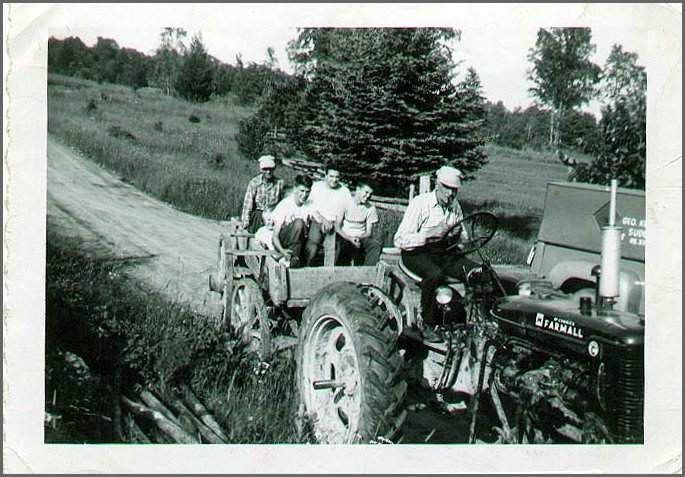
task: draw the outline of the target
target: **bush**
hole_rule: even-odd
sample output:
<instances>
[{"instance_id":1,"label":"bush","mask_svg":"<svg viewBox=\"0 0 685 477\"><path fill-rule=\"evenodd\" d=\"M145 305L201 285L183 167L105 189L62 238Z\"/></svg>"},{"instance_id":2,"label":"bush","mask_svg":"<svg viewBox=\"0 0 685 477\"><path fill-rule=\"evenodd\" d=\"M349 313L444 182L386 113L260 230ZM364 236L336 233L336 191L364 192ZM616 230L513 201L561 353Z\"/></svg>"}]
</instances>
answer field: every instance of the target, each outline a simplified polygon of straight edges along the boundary
<instances>
[{"instance_id":1,"label":"bush","mask_svg":"<svg viewBox=\"0 0 685 477\"><path fill-rule=\"evenodd\" d=\"M224 168L226 164L226 158L225 154L221 153L214 153L209 155L207 162L211 168L216 170L220 170Z\"/></svg>"},{"instance_id":2,"label":"bush","mask_svg":"<svg viewBox=\"0 0 685 477\"><path fill-rule=\"evenodd\" d=\"M89 99L85 107L84 108L84 112L88 114L91 114L97 112L98 108L95 100L91 98L92 99Z\"/></svg>"}]
</instances>

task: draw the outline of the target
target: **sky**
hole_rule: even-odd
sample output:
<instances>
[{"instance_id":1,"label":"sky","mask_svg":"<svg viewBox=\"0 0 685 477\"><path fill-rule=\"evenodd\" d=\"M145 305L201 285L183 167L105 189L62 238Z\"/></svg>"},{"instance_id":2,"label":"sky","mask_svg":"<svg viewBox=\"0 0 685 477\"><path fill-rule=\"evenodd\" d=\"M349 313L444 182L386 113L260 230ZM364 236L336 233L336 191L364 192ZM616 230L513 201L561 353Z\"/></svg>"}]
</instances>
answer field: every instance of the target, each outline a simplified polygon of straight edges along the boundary
<instances>
[{"instance_id":1,"label":"sky","mask_svg":"<svg viewBox=\"0 0 685 477\"><path fill-rule=\"evenodd\" d=\"M527 91L531 84L526 77L530 64L527 59L528 50L534 46L537 30L541 27L556 26L591 26L597 50L592 61L603 65L614 43L622 44L626 50L639 53L642 64L646 64L648 30L645 26L649 15L644 6L612 4L519 4L515 6L504 4L219 4L215 5L163 4L111 4L69 5L63 4L51 7L50 18L59 20L50 29L50 34L60 38L78 35L87 45L93 45L99 36L115 39L121 47L134 48L145 53L152 53L158 45L160 33L165 26L181 27L188 31L189 37L200 32L209 53L227 63L234 64L238 53L246 63L265 61L267 47L274 47L281 70L291 71L286 52L287 42L297 36L297 27L312 26L446 26L462 30L461 40L454 47L454 60L462 62L457 71L464 72L471 66L479 73L486 98L492 102L501 101L510 109L530 106L534 100ZM595 101L582 109L598 114L600 105Z\"/></svg>"}]
</instances>

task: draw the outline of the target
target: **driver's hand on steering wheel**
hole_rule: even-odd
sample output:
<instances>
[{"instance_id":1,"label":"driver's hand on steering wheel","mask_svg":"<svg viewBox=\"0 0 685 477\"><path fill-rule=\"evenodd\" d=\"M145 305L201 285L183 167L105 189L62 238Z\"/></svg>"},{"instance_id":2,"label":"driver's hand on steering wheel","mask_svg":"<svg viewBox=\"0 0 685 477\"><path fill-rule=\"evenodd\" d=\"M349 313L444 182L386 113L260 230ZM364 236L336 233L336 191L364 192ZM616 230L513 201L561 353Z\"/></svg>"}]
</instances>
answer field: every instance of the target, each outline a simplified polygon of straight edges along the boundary
<instances>
[{"instance_id":1,"label":"driver's hand on steering wheel","mask_svg":"<svg viewBox=\"0 0 685 477\"><path fill-rule=\"evenodd\" d=\"M451 237L459 238L462 234L462 227L461 225L457 225L453 227L449 234L450 238Z\"/></svg>"},{"instance_id":2,"label":"driver's hand on steering wheel","mask_svg":"<svg viewBox=\"0 0 685 477\"><path fill-rule=\"evenodd\" d=\"M448 226L445 224L440 224L427 230L426 235L426 240L430 242L434 242L442 240L448 229Z\"/></svg>"}]
</instances>

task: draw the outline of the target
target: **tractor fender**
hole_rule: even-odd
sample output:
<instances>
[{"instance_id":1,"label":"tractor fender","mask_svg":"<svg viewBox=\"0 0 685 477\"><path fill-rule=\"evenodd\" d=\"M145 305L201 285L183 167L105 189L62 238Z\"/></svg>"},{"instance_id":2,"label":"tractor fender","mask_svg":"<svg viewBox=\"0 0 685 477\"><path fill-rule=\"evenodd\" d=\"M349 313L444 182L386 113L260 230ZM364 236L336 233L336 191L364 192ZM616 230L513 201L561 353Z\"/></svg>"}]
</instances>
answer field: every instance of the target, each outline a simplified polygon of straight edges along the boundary
<instances>
[{"instance_id":1,"label":"tractor fender","mask_svg":"<svg viewBox=\"0 0 685 477\"><path fill-rule=\"evenodd\" d=\"M549 273L547 278L552 284L555 289L561 289L565 283L572 279L586 281L590 286L594 286L596 278L591 275L592 268L596 266L596 262L585 260L574 260L559 263L552 268ZM572 291L576 290L568 290Z\"/></svg>"},{"instance_id":2,"label":"tractor fender","mask_svg":"<svg viewBox=\"0 0 685 477\"><path fill-rule=\"evenodd\" d=\"M598 263L585 260L575 260L560 263L551 269L548 278L555 289L559 289L567 293L577 291L581 288L594 287L595 279L591 272ZM639 313L644 290L644 286L639 276L634 272L623 267L620 269L619 284L619 299L617 305L617 309L635 313Z\"/></svg>"}]
</instances>

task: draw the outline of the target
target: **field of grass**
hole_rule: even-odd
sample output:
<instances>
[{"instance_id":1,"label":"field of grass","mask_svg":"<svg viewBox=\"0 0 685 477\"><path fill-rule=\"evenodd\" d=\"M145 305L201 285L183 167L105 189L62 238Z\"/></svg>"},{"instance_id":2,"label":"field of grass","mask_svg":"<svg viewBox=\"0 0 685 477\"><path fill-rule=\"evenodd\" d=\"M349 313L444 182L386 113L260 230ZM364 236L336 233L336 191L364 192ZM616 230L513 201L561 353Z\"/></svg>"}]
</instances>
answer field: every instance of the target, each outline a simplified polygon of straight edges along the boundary
<instances>
[{"instance_id":1,"label":"field of grass","mask_svg":"<svg viewBox=\"0 0 685 477\"><path fill-rule=\"evenodd\" d=\"M62 76L50 75L48 82L48 129L51 134L144 191L182 210L202 216L222 220L239 215L246 184L256 173L256 162L240 157L235 139L239 121L253 113L253 109L239 106L230 99L218 99L199 105L161 95L159 91L152 89L133 90L122 86L96 83ZM549 181L566 180L567 170L551 152L521 151L495 146L487 146L489 163L476 173L476 179L466 182L460 193L460 200L466 212L488 210L499 216L501 229L490 248L494 262L519 263L524 260L537 232L544 203L546 185ZM382 211L379 233L384 244L389 245L401 218L399 214ZM283 168L278 173L289 182L295 176L294 171Z\"/></svg>"},{"instance_id":2,"label":"field of grass","mask_svg":"<svg viewBox=\"0 0 685 477\"><path fill-rule=\"evenodd\" d=\"M139 284L130 282L124 272L130 261L95 259L80 256L78 244L52 234L48 223L46 294L46 413L45 442L79 443L116 442L120 439L114 431L113 387L115 372L121 376L121 390L125 395L136 382L153 389L163 398L172 394L175 387L181 382L189 384L221 424L231 443L290 443L299 441L292 426L297 408L293 360L282 354L275 356L267 369L239 347L230 347L227 335L207 320L181 307L169 305L153 292L140 290Z\"/></svg>"},{"instance_id":3,"label":"field of grass","mask_svg":"<svg viewBox=\"0 0 685 477\"><path fill-rule=\"evenodd\" d=\"M553 181L566 181L567 169L550 152L524 151L491 145L487 147L489 161L481 170L477 171L475 179L465 181L458 197L465 214L481 211L489 211L498 216L500 230L487 248L488 256L496 263L523 263L538 231L544 205L547 183ZM391 245L393 235L401 220L401 214L383 210L380 214L380 230L384 244Z\"/></svg>"},{"instance_id":4,"label":"field of grass","mask_svg":"<svg viewBox=\"0 0 685 477\"><path fill-rule=\"evenodd\" d=\"M137 94L130 88L117 85L99 85L94 82L61 76L50 75L48 81L48 132L142 190L187 212L206 217L223 220L238 214L247 181L257 173L256 161L243 159L238 152L234 137L241 119L252 114L253 110L235 104L229 99L216 100L200 105L164 96L156 89L140 89Z\"/></svg>"}]
</instances>

